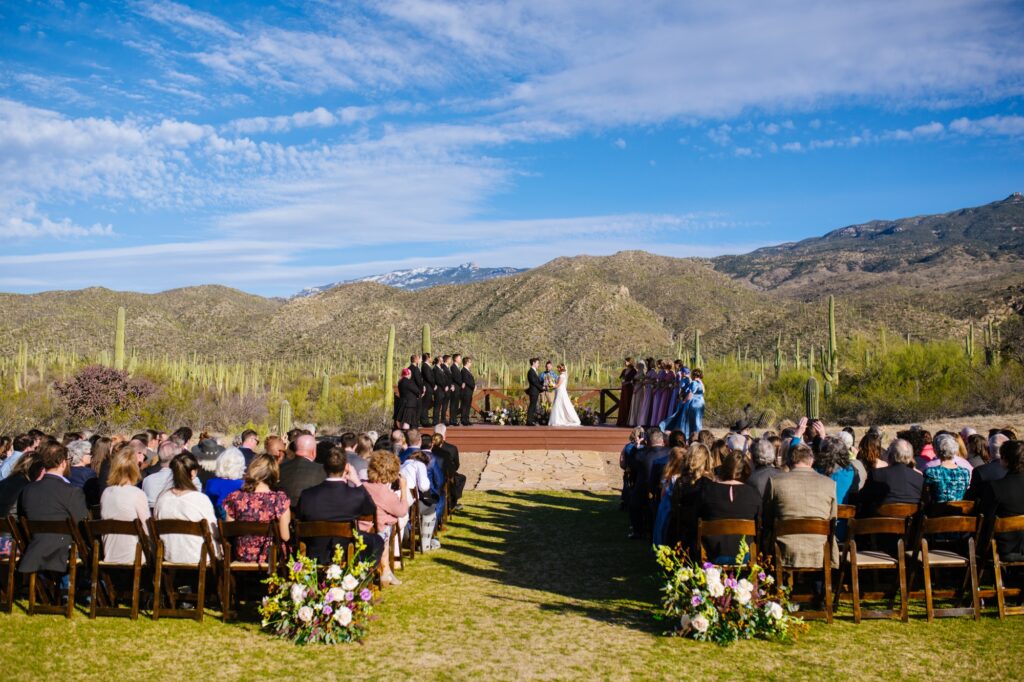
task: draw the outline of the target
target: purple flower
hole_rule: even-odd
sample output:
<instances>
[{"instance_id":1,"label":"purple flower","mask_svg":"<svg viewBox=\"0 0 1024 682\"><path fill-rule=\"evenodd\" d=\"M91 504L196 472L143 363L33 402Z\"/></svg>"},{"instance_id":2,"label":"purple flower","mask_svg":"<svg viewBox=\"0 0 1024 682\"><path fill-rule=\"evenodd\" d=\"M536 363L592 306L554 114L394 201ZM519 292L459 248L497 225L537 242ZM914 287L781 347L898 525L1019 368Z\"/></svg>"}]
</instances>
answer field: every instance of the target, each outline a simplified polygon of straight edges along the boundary
<instances>
[{"instance_id":1,"label":"purple flower","mask_svg":"<svg viewBox=\"0 0 1024 682\"><path fill-rule=\"evenodd\" d=\"M331 606L325 604L322 609L322 612L324 616L330 616L333 612L333 610Z\"/></svg>"},{"instance_id":2,"label":"purple flower","mask_svg":"<svg viewBox=\"0 0 1024 682\"><path fill-rule=\"evenodd\" d=\"M302 563L298 561L297 561L293 564L292 569L295 573L301 571L302 567Z\"/></svg>"},{"instance_id":3,"label":"purple flower","mask_svg":"<svg viewBox=\"0 0 1024 682\"><path fill-rule=\"evenodd\" d=\"M699 606L702 602L702 597L699 595L695 594L691 599L691 605L697 607L695 606Z\"/></svg>"},{"instance_id":4,"label":"purple flower","mask_svg":"<svg viewBox=\"0 0 1024 682\"><path fill-rule=\"evenodd\" d=\"M729 588L735 588L738 584L735 578L729 577L724 582L725 586Z\"/></svg>"},{"instance_id":5,"label":"purple flower","mask_svg":"<svg viewBox=\"0 0 1024 682\"><path fill-rule=\"evenodd\" d=\"M715 565L713 563L709 562L704 562L703 564L703 568L706 569L711 568Z\"/></svg>"},{"instance_id":6,"label":"purple flower","mask_svg":"<svg viewBox=\"0 0 1024 682\"><path fill-rule=\"evenodd\" d=\"M364 588L360 593L360 599L365 602L370 601L372 597L372 593L370 589Z\"/></svg>"},{"instance_id":7,"label":"purple flower","mask_svg":"<svg viewBox=\"0 0 1024 682\"><path fill-rule=\"evenodd\" d=\"M763 582L766 578L766 574L764 572L760 572L758 575L758 579Z\"/></svg>"},{"instance_id":8,"label":"purple flower","mask_svg":"<svg viewBox=\"0 0 1024 682\"><path fill-rule=\"evenodd\" d=\"M352 591L348 591L345 595L345 601L348 602L352 602L354 599L354 594Z\"/></svg>"}]
</instances>

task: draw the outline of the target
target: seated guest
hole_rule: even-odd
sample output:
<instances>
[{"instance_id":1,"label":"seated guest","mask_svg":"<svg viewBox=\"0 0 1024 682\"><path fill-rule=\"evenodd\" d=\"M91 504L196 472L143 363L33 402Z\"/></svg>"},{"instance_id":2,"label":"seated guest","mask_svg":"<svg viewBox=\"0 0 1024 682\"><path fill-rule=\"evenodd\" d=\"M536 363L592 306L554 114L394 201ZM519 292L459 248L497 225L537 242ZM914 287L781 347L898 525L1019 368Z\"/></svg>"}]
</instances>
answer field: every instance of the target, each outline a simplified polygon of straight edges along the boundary
<instances>
[{"instance_id":1,"label":"seated guest","mask_svg":"<svg viewBox=\"0 0 1024 682\"><path fill-rule=\"evenodd\" d=\"M815 460L814 452L804 442L792 447L790 452L791 470L775 477L769 481L765 495L764 516L769 532L764 535L771 540L774 521L801 518L833 519L837 517L836 485L833 480L816 472L813 467ZM781 560L786 567L813 567L822 566L824 545L820 536L799 534L774 537L782 552ZM831 554L833 568L839 566L838 544L834 539Z\"/></svg>"},{"instance_id":2,"label":"seated guest","mask_svg":"<svg viewBox=\"0 0 1024 682\"><path fill-rule=\"evenodd\" d=\"M287 448L284 440L277 435L270 435L264 441L264 452L269 455L275 458L279 465L282 463L287 452Z\"/></svg>"},{"instance_id":3,"label":"seated guest","mask_svg":"<svg viewBox=\"0 0 1024 682\"><path fill-rule=\"evenodd\" d=\"M222 500L229 494L242 488L246 465L244 456L240 449L232 447L226 449L217 457L215 465L215 476L207 480L203 487L204 491L210 498L218 518L223 518Z\"/></svg>"},{"instance_id":4,"label":"seated guest","mask_svg":"<svg viewBox=\"0 0 1024 682\"><path fill-rule=\"evenodd\" d=\"M854 498L865 485L868 477L867 469L864 463L857 458L857 454L853 446L854 442L851 428L848 427L836 434L836 438L842 441L847 450L847 457L849 464L854 470L856 474L856 489L853 493Z\"/></svg>"},{"instance_id":5,"label":"seated guest","mask_svg":"<svg viewBox=\"0 0 1024 682\"><path fill-rule=\"evenodd\" d=\"M398 455L401 462L406 461L411 454L421 450L422 446L420 433L417 428L410 428L405 435L407 444L405 449L401 452Z\"/></svg>"},{"instance_id":6,"label":"seated guest","mask_svg":"<svg viewBox=\"0 0 1024 682\"><path fill-rule=\"evenodd\" d=\"M710 480L703 485L698 506L698 518L703 520L742 519L759 520L762 498L753 486L744 485L750 472L744 453L734 450L727 454L719 468L718 481ZM740 536L709 536L704 539L708 559L713 563L734 563L739 550ZM748 542L754 541L756 537L749 537Z\"/></svg>"},{"instance_id":7,"label":"seated guest","mask_svg":"<svg viewBox=\"0 0 1024 682\"><path fill-rule=\"evenodd\" d=\"M68 444L67 448L71 458L68 479L71 484L82 489L85 494L87 505L91 508L99 504L100 488L96 472L90 467L92 444L85 440L76 440Z\"/></svg>"},{"instance_id":8,"label":"seated guest","mask_svg":"<svg viewBox=\"0 0 1024 682\"><path fill-rule=\"evenodd\" d=\"M68 457L66 448L58 442L49 442L38 446L38 458L45 472L39 480L27 484L21 492L18 507L18 515L32 521L60 521L70 518L77 524L87 517L88 511L83 490L72 486L65 477L68 470ZM18 571L24 573L43 571L67 573L69 552L72 539L70 535L36 534L30 540L18 565Z\"/></svg>"},{"instance_id":9,"label":"seated guest","mask_svg":"<svg viewBox=\"0 0 1024 682\"><path fill-rule=\"evenodd\" d=\"M17 515L18 500L23 489L30 483L39 479L43 474L44 470L37 453L31 451L21 455L7 477L0 481L0 516L4 517ZM0 557L7 558L10 554L13 538L7 533L2 533L0 537Z\"/></svg>"},{"instance_id":10,"label":"seated guest","mask_svg":"<svg viewBox=\"0 0 1024 682\"><path fill-rule=\"evenodd\" d=\"M198 463L199 467L197 477L204 487L209 479L216 477L216 467L217 459L221 453L226 449L218 443L217 440L211 437L203 437L198 445L193 447L191 451Z\"/></svg>"},{"instance_id":11,"label":"seated guest","mask_svg":"<svg viewBox=\"0 0 1024 682\"><path fill-rule=\"evenodd\" d=\"M967 490L971 476L971 472L957 465L955 459L958 453L958 447L954 439L951 435L944 433L936 436L933 446L940 464L936 466L927 467L924 474L930 501L934 503L962 500Z\"/></svg>"},{"instance_id":12,"label":"seated guest","mask_svg":"<svg viewBox=\"0 0 1024 682\"><path fill-rule=\"evenodd\" d=\"M242 454L245 462L245 467L247 468L255 456L257 448L259 444L258 436L257 432L251 429L246 429L240 436L240 444L238 448Z\"/></svg>"},{"instance_id":13,"label":"seated guest","mask_svg":"<svg viewBox=\"0 0 1024 682\"><path fill-rule=\"evenodd\" d=\"M638 450L643 448L642 444L645 438L645 430L641 427L634 427L631 431L628 443L623 447L619 457L619 465L623 472L623 484L621 498L620 509L627 510L631 495L634 481L631 473L635 468L635 459Z\"/></svg>"},{"instance_id":14,"label":"seated guest","mask_svg":"<svg viewBox=\"0 0 1024 682\"><path fill-rule=\"evenodd\" d=\"M449 492L452 498L451 503L452 509L458 509L459 505L467 480L464 474L459 473L460 465L460 455L458 447L446 440L446 431L447 427L443 424L438 424L431 442L431 450L434 455L441 458L449 484Z\"/></svg>"},{"instance_id":15,"label":"seated guest","mask_svg":"<svg viewBox=\"0 0 1024 682\"><path fill-rule=\"evenodd\" d=\"M376 505L376 520L378 532L387 546L392 533L397 529L399 519L408 514L408 504L404 501L408 494L405 478L400 475L400 464L397 456L386 450L372 452L368 465L368 479L364 486ZM384 551L381 558L382 582L397 585L401 584L392 571L389 551ZM393 486L398 483L397 491Z\"/></svg>"},{"instance_id":16,"label":"seated guest","mask_svg":"<svg viewBox=\"0 0 1024 682\"><path fill-rule=\"evenodd\" d=\"M260 454L254 456L247 469L241 489L227 494L222 502L226 521L259 522L264 523L277 522L279 535L282 541L287 542L290 538L290 501L286 492L276 489L279 479L279 464L271 454ZM271 539L264 536L237 536L233 542L234 560L266 564L269 559Z\"/></svg>"},{"instance_id":17,"label":"seated guest","mask_svg":"<svg viewBox=\"0 0 1024 682\"><path fill-rule=\"evenodd\" d=\"M827 437L822 441L820 449L814 463L814 468L818 473L830 478L835 482L837 504L853 504L859 489L859 475L851 464L849 448L843 439L836 437Z\"/></svg>"},{"instance_id":18,"label":"seated guest","mask_svg":"<svg viewBox=\"0 0 1024 682\"><path fill-rule=\"evenodd\" d=\"M1014 440L1003 443L1001 447L1001 461L1007 472L1003 478L990 481L986 486L982 496L981 509L987 519L1020 515L1024 515L1024 442ZM1000 556L1004 561L1024 561L1024 532L999 533L995 538Z\"/></svg>"},{"instance_id":19,"label":"seated guest","mask_svg":"<svg viewBox=\"0 0 1024 682\"><path fill-rule=\"evenodd\" d=\"M368 443L370 437L366 436L358 437L354 432L346 432L341 437L340 444L345 453L349 462L356 470L361 480L366 480L369 454L372 453L372 443ZM366 449L368 444L370 448L369 452Z\"/></svg>"},{"instance_id":20,"label":"seated guest","mask_svg":"<svg viewBox=\"0 0 1024 682\"><path fill-rule=\"evenodd\" d=\"M873 515L878 506L885 504L917 504L921 502L924 484L924 476L914 468L913 446L907 441L902 439L896 439L889 445L886 454L891 466L871 469L868 482L863 490L861 508L865 516Z\"/></svg>"},{"instance_id":21,"label":"seated guest","mask_svg":"<svg viewBox=\"0 0 1024 682\"><path fill-rule=\"evenodd\" d=\"M690 446L686 457L682 465L681 474L674 487L672 506L671 519L665 532L666 544L672 547L681 542L684 548L693 557L699 557L699 549L695 546L698 509L704 486L713 480L713 470L710 451L707 446L699 442L694 442Z\"/></svg>"},{"instance_id":22,"label":"seated guest","mask_svg":"<svg viewBox=\"0 0 1024 682\"><path fill-rule=\"evenodd\" d=\"M293 507L297 507L302 491L324 482L326 476L324 466L315 462L316 452L316 441L313 436L306 434L298 435L295 442L295 455L291 459L287 459L280 464L280 488L286 492Z\"/></svg>"},{"instance_id":23,"label":"seated guest","mask_svg":"<svg viewBox=\"0 0 1024 682\"><path fill-rule=\"evenodd\" d=\"M976 469L986 464L991 460L991 456L987 441L985 437L976 433L971 433L966 437L967 456L968 462Z\"/></svg>"},{"instance_id":24,"label":"seated guest","mask_svg":"<svg viewBox=\"0 0 1024 682\"><path fill-rule=\"evenodd\" d=\"M419 529L421 546L421 551L426 552L441 548L441 541L434 537L442 502L439 490L436 463L428 453L417 449L401 466L402 475L407 479L408 490L417 492L420 525Z\"/></svg>"},{"instance_id":25,"label":"seated guest","mask_svg":"<svg viewBox=\"0 0 1024 682\"><path fill-rule=\"evenodd\" d=\"M873 428L868 430L860 442L857 451L857 460L862 463L868 475L865 478L865 485L873 470L887 467L888 463L884 456L882 442L882 433L878 430Z\"/></svg>"},{"instance_id":26,"label":"seated guest","mask_svg":"<svg viewBox=\"0 0 1024 682\"><path fill-rule=\"evenodd\" d=\"M181 446L173 440L167 440L158 447L158 461L159 469L145 477L142 482L142 489L146 496L150 509L155 508L156 501L160 494L171 487L173 482L170 463L182 450Z\"/></svg>"},{"instance_id":27,"label":"seated guest","mask_svg":"<svg viewBox=\"0 0 1024 682\"><path fill-rule=\"evenodd\" d=\"M971 473L971 480L963 499L974 500L980 500L988 484L995 480L999 480L1005 477L1007 470L1001 458L1001 447L1009 440L1002 434L998 434L986 443L986 452L987 462L975 468ZM976 437L985 440L980 435Z\"/></svg>"},{"instance_id":28,"label":"seated guest","mask_svg":"<svg viewBox=\"0 0 1024 682\"><path fill-rule=\"evenodd\" d=\"M107 484L100 499L100 517L107 520L130 521L141 520L145 529L150 515L150 509L145 492L137 486L141 476L134 453L127 450L119 450L110 457L111 464ZM134 562L138 538L128 535L108 535L103 538L104 549L103 560L109 562L130 564Z\"/></svg>"},{"instance_id":29,"label":"seated guest","mask_svg":"<svg viewBox=\"0 0 1024 682\"><path fill-rule=\"evenodd\" d=\"M776 449L768 439L757 439L750 444L750 453L754 469L746 481L747 485L754 487L757 491L759 499L763 499L764 493L768 481L783 472L775 466L776 456Z\"/></svg>"},{"instance_id":30,"label":"seated guest","mask_svg":"<svg viewBox=\"0 0 1024 682\"><path fill-rule=\"evenodd\" d=\"M171 462L172 486L160 494L157 500L153 514L156 520L167 520L206 521L213 536L217 536L217 520L210 498L198 490L193 479L198 475L199 465L194 455L187 451L176 456ZM167 562L195 564L199 562L204 539L197 536L171 534L162 537L165 549L164 557Z\"/></svg>"},{"instance_id":31,"label":"seated guest","mask_svg":"<svg viewBox=\"0 0 1024 682\"><path fill-rule=\"evenodd\" d=\"M303 521L356 521L360 516L376 514L376 505L353 468L347 463L347 459L340 448L331 451L323 467L327 478L320 483L301 492L298 507L298 517ZM335 546L347 547L349 540L342 538L309 538L306 542L307 555L323 566L332 563ZM363 538L366 545L367 558L375 562L379 561L385 544L378 534L364 533Z\"/></svg>"},{"instance_id":32,"label":"seated guest","mask_svg":"<svg viewBox=\"0 0 1024 682\"><path fill-rule=\"evenodd\" d=\"M668 461L663 470L662 479L659 483L661 490L660 499L654 521L652 537L654 545L668 545L669 525L671 518L673 497L676 484L681 475L688 456L688 449L685 445L670 448Z\"/></svg>"},{"instance_id":33,"label":"seated guest","mask_svg":"<svg viewBox=\"0 0 1024 682\"><path fill-rule=\"evenodd\" d=\"M402 430L396 429L392 431L390 439L390 446L393 453L400 457L400 461L404 462L400 455L408 448L408 442L405 434Z\"/></svg>"}]
</instances>

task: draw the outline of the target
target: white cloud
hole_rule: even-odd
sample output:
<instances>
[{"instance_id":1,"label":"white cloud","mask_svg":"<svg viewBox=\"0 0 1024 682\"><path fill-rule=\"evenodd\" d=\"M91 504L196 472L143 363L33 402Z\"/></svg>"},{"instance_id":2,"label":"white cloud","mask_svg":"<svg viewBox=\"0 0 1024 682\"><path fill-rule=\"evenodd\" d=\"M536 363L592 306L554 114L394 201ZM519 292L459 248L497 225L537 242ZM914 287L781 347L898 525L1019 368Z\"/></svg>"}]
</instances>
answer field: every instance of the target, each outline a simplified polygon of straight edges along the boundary
<instances>
[{"instance_id":1,"label":"white cloud","mask_svg":"<svg viewBox=\"0 0 1024 682\"><path fill-rule=\"evenodd\" d=\"M108 237L114 234L112 226L97 223L90 226L79 226L67 218L55 221L38 212L34 203L22 206L6 207L5 215L0 220L0 237L18 240L49 238L60 239L90 237Z\"/></svg>"},{"instance_id":2,"label":"white cloud","mask_svg":"<svg viewBox=\"0 0 1024 682\"><path fill-rule=\"evenodd\" d=\"M234 120L228 123L224 128L239 133L257 133L270 132L277 133L289 131L295 128L318 127L328 127L336 125L341 119L333 113L321 106L309 111L299 112L289 115L284 115L272 117L254 117ZM359 119L353 111L346 115L350 121Z\"/></svg>"},{"instance_id":3,"label":"white cloud","mask_svg":"<svg viewBox=\"0 0 1024 682\"><path fill-rule=\"evenodd\" d=\"M995 115L979 119L959 118L948 124L951 131L967 135L984 135L1017 136L1024 135L1024 116L1014 115Z\"/></svg>"},{"instance_id":4,"label":"white cloud","mask_svg":"<svg viewBox=\"0 0 1024 682\"><path fill-rule=\"evenodd\" d=\"M803 151L803 146L801 142L798 141L794 142L784 143L781 148L786 151L795 152L799 152Z\"/></svg>"},{"instance_id":5,"label":"white cloud","mask_svg":"<svg viewBox=\"0 0 1024 682\"><path fill-rule=\"evenodd\" d=\"M626 141L622 138L617 138L613 143L617 148L621 149L625 149L627 145Z\"/></svg>"}]
</instances>

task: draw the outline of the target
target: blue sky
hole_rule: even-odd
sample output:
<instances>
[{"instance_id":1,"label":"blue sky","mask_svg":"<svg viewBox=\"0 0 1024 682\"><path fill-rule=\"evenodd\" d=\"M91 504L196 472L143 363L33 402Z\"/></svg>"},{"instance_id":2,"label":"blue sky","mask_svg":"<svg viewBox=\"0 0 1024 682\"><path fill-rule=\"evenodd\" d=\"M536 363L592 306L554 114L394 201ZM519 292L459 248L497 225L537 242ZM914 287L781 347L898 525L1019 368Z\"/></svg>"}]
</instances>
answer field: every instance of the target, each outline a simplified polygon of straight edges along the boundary
<instances>
[{"instance_id":1,"label":"blue sky","mask_svg":"<svg viewBox=\"0 0 1024 682\"><path fill-rule=\"evenodd\" d=\"M994 201L1024 188L1024 12L1021 2L970 0L827 2L608 2L603 0L456 2L425 0L183 4L145 1L121 3L17 2L0 7L0 290L22 292L95 286L147 291L214 282L265 295L288 295L302 288L410 266L460 264L534 266L561 255L606 254L630 248L677 256L713 256L811 236L855 222L945 211Z\"/></svg>"}]
</instances>

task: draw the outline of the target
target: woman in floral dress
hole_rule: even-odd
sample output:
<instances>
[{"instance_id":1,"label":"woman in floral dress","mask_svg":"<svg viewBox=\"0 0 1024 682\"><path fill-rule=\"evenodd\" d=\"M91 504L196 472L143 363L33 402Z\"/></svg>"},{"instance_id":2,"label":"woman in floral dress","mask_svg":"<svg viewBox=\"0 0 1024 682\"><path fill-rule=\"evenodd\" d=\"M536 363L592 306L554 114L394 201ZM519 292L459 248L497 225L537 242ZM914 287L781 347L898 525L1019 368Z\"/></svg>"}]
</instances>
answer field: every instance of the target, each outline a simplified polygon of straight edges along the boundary
<instances>
[{"instance_id":1,"label":"woman in floral dress","mask_svg":"<svg viewBox=\"0 0 1024 682\"><path fill-rule=\"evenodd\" d=\"M262 522L277 522L281 539L287 543L289 536L290 510L289 498L284 491L275 490L279 480L279 467L274 457L262 453L253 458L247 470L242 488L230 494L224 499L223 506L228 521ZM263 536L240 536L234 541L234 560L264 564L268 561L271 539Z\"/></svg>"}]
</instances>

